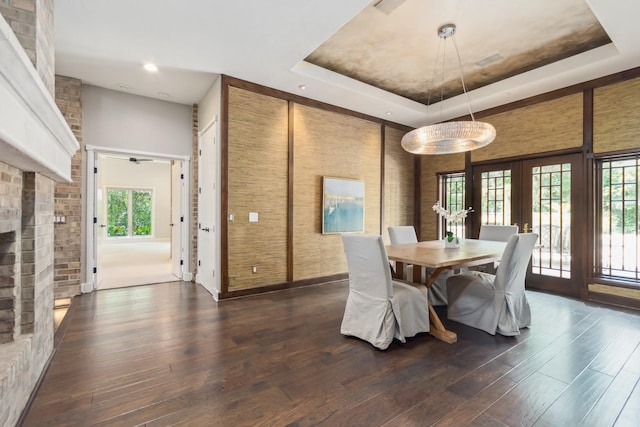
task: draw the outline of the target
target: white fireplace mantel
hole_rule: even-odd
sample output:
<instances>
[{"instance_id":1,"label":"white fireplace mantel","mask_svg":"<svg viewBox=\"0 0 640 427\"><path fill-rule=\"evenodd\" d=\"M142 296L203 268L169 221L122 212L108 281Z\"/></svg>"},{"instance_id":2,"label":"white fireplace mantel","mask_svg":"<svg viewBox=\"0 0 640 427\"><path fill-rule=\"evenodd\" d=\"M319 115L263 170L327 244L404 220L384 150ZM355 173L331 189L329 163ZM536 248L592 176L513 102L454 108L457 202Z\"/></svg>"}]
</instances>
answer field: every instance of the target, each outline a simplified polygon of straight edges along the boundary
<instances>
[{"instance_id":1,"label":"white fireplace mantel","mask_svg":"<svg viewBox=\"0 0 640 427\"><path fill-rule=\"evenodd\" d=\"M71 182L71 160L79 145L69 126L60 112L53 98L46 88L7 22L0 15L0 161L26 171L38 172L60 182Z\"/></svg>"}]
</instances>

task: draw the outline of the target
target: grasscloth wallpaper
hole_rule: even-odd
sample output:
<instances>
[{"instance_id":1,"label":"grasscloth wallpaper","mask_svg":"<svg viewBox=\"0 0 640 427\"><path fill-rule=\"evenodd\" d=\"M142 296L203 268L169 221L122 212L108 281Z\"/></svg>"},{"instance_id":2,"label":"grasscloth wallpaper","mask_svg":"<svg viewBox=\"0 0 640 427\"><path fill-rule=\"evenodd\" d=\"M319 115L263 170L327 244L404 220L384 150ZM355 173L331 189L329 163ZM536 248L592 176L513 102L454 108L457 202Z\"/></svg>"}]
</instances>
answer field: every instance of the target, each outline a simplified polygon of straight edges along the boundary
<instances>
[{"instance_id":1,"label":"grasscloth wallpaper","mask_svg":"<svg viewBox=\"0 0 640 427\"><path fill-rule=\"evenodd\" d=\"M229 203L229 213L234 215L234 220L228 223L228 249L229 291L287 281L287 199L288 177L288 105L287 101L231 87L229 94L229 169L228 173ZM258 212L258 222L248 222L250 212ZM257 272L253 273L252 266L257 266Z\"/></svg>"},{"instance_id":2,"label":"grasscloth wallpaper","mask_svg":"<svg viewBox=\"0 0 640 427\"><path fill-rule=\"evenodd\" d=\"M640 78L594 89L594 153L600 153L619 150L636 149L640 146Z\"/></svg>"},{"instance_id":3,"label":"grasscloth wallpaper","mask_svg":"<svg viewBox=\"0 0 640 427\"><path fill-rule=\"evenodd\" d=\"M388 226L413 225L414 221L415 167L414 156L403 149L400 144L401 139L405 132L397 129L386 127L385 131L384 198L384 224L382 232L385 242L389 243Z\"/></svg>"},{"instance_id":4,"label":"grasscloth wallpaper","mask_svg":"<svg viewBox=\"0 0 640 427\"><path fill-rule=\"evenodd\" d=\"M471 161L476 162L527 155L583 146L583 97L581 92L572 95L481 118L484 121L490 123L496 128L497 136L493 143L483 148L478 149L471 152Z\"/></svg>"},{"instance_id":5,"label":"grasscloth wallpaper","mask_svg":"<svg viewBox=\"0 0 640 427\"><path fill-rule=\"evenodd\" d=\"M301 105L295 105L294 118L294 220L293 247L294 252L293 279L297 280L331 275L346 272L347 268L340 235L336 234L321 234L322 177L327 176L363 180L365 184L365 232L376 234L380 233L381 173L381 125L349 116Z\"/></svg>"},{"instance_id":6,"label":"grasscloth wallpaper","mask_svg":"<svg viewBox=\"0 0 640 427\"><path fill-rule=\"evenodd\" d=\"M363 180L365 184L365 233L379 234L381 230L381 214L383 202L387 224L412 224L414 211L414 158L399 147L399 142L404 132L373 121L288 100L280 96L230 85L228 99L228 211L235 219L227 222L227 237L228 292L286 283L289 277L287 264L288 248L291 248L291 277L293 281L312 280L346 273L347 269L340 234L321 234L322 176ZM258 223L248 221L249 212L258 212ZM293 199L288 200L288 187L291 183ZM257 273L252 272L252 266L257 266ZM382 201L382 185L386 196ZM385 178L383 183L383 154ZM383 131L386 144L383 149Z\"/></svg>"}]
</instances>

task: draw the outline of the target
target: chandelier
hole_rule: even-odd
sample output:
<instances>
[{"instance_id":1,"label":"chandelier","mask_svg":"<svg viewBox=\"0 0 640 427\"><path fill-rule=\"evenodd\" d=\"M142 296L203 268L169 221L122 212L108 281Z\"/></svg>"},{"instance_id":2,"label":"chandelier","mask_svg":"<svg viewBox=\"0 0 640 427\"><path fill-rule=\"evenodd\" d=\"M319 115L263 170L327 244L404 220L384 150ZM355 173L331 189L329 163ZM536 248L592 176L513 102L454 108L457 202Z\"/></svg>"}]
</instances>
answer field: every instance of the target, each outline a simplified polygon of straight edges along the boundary
<instances>
[{"instance_id":1,"label":"chandelier","mask_svg":"<svg viewBox=\"0 0 640 427\"><path fill-rule=\"evenodd\" d=\"M470 98L465 86L460 57L454 35L457 27L453 24L445 24L438 29L438 36L443 39L451 38L457 55L463 91L467 98L469 113L472 121L458 121L444 122L421 127L413 130L404 135L401 141L402 147L407 151L414 154L448 154L469 151L488 145L495 139L496 133L495 128L488 123L476 121L472 112ZM432 83L435 79L435 72L436 68L434 65L434 76ZM443 68L444 66L444 49L443 51Z\"/></svg>"}]
</instances>

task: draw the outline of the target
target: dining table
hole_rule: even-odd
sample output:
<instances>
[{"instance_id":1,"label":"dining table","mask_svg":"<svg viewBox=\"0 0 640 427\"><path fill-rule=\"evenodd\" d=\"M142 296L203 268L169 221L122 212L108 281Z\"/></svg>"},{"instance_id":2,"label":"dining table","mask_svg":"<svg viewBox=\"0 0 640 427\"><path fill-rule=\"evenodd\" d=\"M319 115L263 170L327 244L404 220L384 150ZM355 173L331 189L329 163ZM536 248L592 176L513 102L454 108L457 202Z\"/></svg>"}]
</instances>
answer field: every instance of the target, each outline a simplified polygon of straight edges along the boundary
<instances>
[{"instance_id":1,"label":"dining table","mask_svg":"<svg viewBox=\"0 0 640 427\"><path fill-rule=\"evenodd\" d=\"M407 279L415 283L422 284L429 288L443 271L465 268L481 265L500 260L506 245L506 242L471 239L461 239L458 247L454 248L445 247L444 240L423 241L416 243L389 245L385 246L389 260L395 261L395 274L394 278L403 279L405 270L408 265L421 266L433 269L428 275L423 273L424 268L413 268L413 277ZM436 338L448 343L455 343L457 339L457 333L446 329L432 305L428 303L431 324L430 333Z\"/></svg>"}]
</instances>

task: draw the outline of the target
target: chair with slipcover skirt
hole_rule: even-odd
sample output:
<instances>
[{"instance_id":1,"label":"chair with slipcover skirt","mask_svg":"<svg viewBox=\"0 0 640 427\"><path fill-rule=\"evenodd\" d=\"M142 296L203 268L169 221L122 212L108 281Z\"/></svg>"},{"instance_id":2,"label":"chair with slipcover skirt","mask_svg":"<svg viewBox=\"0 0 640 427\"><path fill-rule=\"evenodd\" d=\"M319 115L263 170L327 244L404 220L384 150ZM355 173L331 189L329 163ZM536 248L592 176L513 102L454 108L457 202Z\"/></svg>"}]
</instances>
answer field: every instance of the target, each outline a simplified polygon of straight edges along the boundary
<instances>
[{"instance_id":1,"label":"chair with slipcover skirt","mask_svg":"<svg viewBox=\"0 0 640 427\"><path fill-rule=\"evenodd\" d=\"M479 240L484 240L506 242L508 241L511 235L518 233L519 229L518 225L481 225L479 236ZM496 274L496 269L499 263L494 261L493 263L479 266L474 270L483 271L492 274Z\"/></svg>"},{"instance_id":2,"label":"chair with slipcover skirt","mask_svg":"<svg viewBox=\"0 0 640 427\"><path fill-rule=\"evenodd\" d=\"M447 305L446 283L446 279L453 273L449 270L441 272L433 284L429 287L429 300L433 306ZM390 226L388 229L391 245L401 244L418 243L417 235L414 226ZM413 266L409 264L405 269L404 280L413 281ZM427 277L434 270L422 267L417 268L423 268L423 277L425 281Z\"/></svg>"},{"instance_id":3,"label":"chair with slipcover skirt","mask_svg":"<svg viewBox=\"0 0 640 427\"><path fill-rule=\"evenodd\" d=\"M492 335L497 333L507 336L519 335L521 328L530 326L531 320L530 307L525 294L525 279L529 262L533 249L538 237L536 233L524 233L513 235L509 238L495 275L474 271L452 276L447 280L448 306L448 318L464 324L484 331Z\"/></svg>"},{"instance_id":4,"label":"chair with slipcover skirt","mask_svg":"<svg viewBox=\"0 0 640 427\"><path fill-rule=\"evenodd\" d=\"M481 225L479 236L479 240L483 240L498 241L507 242L512 235L518 233L519 229L518 225Z\"/></svg>"},{"instance_id":5,"label":"chair with slipcover skirt","mask_svg":"<svg viewBox=\"0 0 640 427\"><path fill-rule=\"evenodd\" d=\"M358 337L383 350L387 348L395 338L404 343L408 337L412 337L419 333L429 331L429 314L426 287L392 279L386 250L381 236L361 234L343 234L342 238L347 261L349 276L349 292L346 303L341 329L343 335Z\"/></svg>"}]
</instances>

